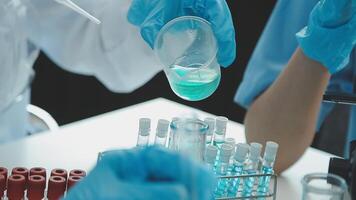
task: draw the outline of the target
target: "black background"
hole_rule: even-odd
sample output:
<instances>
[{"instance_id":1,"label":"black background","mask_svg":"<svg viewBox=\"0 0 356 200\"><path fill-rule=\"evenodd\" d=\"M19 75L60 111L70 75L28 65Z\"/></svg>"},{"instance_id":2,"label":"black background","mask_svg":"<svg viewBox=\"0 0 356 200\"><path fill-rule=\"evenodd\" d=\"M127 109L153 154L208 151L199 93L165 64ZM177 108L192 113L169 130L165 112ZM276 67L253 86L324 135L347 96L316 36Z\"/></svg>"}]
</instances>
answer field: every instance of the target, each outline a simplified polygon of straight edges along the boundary
<instances>
[{"instance_id":1,"label":"black background","mask_svg":"<svg viewBox=\"0 0 356 200\"><path fill-rule=\"evenodd\" d=\"M70 73L63 70L54 64L42 53L35 64L36 77L32 89L32 104L37 105L49 112L61 125L134 104L158 97L162 97L194 107L218 115L224 115L237 122L242 122L245 110L233 102L233 98L240 82L241 82L245 68L252 52L270 14L275 4L275 0L241 0L229 0L228 3L232 13L236 30L237 49L237 58L231 67L222 70L222 80L218 89L212 96L205 100L198 102L187 102L177 97L171 90L167 80L163 72L158 74L144 86L129 94L121 94L113 93L108 90L98 81L93 77L84 76Z\"/></svg>"}]
</instances>

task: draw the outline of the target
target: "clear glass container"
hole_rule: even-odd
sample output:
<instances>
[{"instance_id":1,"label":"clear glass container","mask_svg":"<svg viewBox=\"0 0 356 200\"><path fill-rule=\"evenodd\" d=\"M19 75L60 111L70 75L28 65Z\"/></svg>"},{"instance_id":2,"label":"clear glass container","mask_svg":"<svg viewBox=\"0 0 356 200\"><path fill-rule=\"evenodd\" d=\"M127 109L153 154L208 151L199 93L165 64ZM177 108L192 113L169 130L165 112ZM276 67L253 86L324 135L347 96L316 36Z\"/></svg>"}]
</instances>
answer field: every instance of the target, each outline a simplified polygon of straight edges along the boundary
<instances>
[{"instance_id":1,"label":"clear glass container","mask_svg":"<svg viewBox=\"0 0 356 200\"><path fill-rule=\"evenodd\" d=\"M206 145L206 133L208 129L208 125L202 121L198 119L180 119L172 122L170 127L176 136L173 146L174 146L176 150L191 157L195 160L202 161L204 160L205 149Z\"/></svg>"},{"instance_id":2,"label":"clear glass container","mask_svg":"<svg viewBox=\"0 0 356 200\"><path fill-rule=\"evenodd\" d=\"M344 200L347 195L347 185L344 179L336 175L324 173L311 173L313 174L308 174L304 176L301 182L303 187L303 193L302 200Z\"/></svg>"},{"instance_id":3,"label":"clear glass container","mask_svg":"<svg viewBox=\"0 0 356 200\"><path fill-rule=\"evenodd\" d=\"M219 65L216 58L218 48L217 43L209 22L201 18L193 16L182 16L174 19L167 23L159 32L155 41L154 48L157 57L164 66L164 70L169 82L170 86L174 93L185 100L194 101L198 101L209 97L217 88L220 82L221 74Z\"/></svg>"}]
</instances>

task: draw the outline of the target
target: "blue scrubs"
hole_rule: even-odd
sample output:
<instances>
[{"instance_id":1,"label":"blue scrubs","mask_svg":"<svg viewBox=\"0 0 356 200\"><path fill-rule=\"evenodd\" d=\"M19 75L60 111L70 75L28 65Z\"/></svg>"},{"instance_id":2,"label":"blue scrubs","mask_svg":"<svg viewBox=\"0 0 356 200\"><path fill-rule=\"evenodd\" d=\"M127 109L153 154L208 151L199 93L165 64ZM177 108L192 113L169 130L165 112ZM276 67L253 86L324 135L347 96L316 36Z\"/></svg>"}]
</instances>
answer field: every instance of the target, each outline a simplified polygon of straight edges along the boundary
<instances>
[{"instance_id":1,"label":"blue scrubs","mask_svg":"<svg viewBox=\"0 0 356 200\"><path fill-rule=\"evenodd\" d=\"M236 102L246 108L248 108L254 100L257 97L267 89L276 79L282 70L286 67L288 62L298 45L296 39L295 34L307 25L309 14L319 0L297 0L293 1L287 0L279 0L276 5L274 10L258 43L249 63L242 82L238 89L235 99ZM328 91L338 91L351 93L353 89L353 81L356 81L356 51L354 50L351 57L351 61L345 69L337 73L332 76L328 87ZM351 114L349 124L349 130L347 136L347 141L356 140L356 106L351 107ZM326 116L332 111L334 104L328 103L323 103L321 110L317 128L319 129ZM345 150L348 149L348 141Z\"/></svg>"}]
</instances>

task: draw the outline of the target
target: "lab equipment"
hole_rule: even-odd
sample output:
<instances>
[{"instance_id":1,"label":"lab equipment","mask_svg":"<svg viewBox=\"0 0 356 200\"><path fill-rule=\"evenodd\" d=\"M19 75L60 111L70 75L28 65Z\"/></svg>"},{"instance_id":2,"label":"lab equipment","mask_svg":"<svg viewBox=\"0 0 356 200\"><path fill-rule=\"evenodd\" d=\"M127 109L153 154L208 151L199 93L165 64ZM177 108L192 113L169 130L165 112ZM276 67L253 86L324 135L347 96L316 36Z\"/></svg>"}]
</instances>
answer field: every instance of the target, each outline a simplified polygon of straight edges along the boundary
<instances>
[{"instance_id":1,"label":"lab equipment","mask_svg":"<svg viewBox=\"0 0 356 200\"><path fill-rule=\"evenodd\" d=\"M51 200L57 200L64 196L69 189L82 180L86 173L84 170L78 169L73 169L69 174L69 178L67 175L67 170L58 168L51 170L50 177L48 178L48 182L46 182L46 169L42 167L34 167L29 170L24 167L16 167L11 170L11 175L7 178L8 169L0 166L0 199L21 200L19 199L36 200L46 199ZM73 176L75 175L82 175L80 176Z\"/></svg>"},{"instance_id":2,"label":"lab equipment","mask_svg":"<svg viewBox=\"0 0 356 200\"><path fill-rule=\"evenodd\" d=\"M250 148L248 144L240 143L236 145L236 151L233 157L232 168L230 173L232 176L241 175L243 174L244 167L247 157L249 151L249 147ZM233 197L235 197L237 194L240 184L240 178L234 178L230 180L230 182L228 190L228 196Z\"/></svg>"},{"instance_id":3,"label":"lab equipment","mask_svg":"<svg viewBox=\"0 0 356 200\"><path fill-rule=\"evenodd\" d=\"M178 138L177 134L176 134L174 129L170 128L169 139L168 144L168 148L174 150L176 150L176 146L175 145L177 144L176 140L177 142ZM176 121L180 120L179 119L178 117L173 117L171 121L170 126L171 127L173 122Z\"/></svg>"},{"instance_id":4,"label":"lab equipment","mask_svg":"<svg viewBox=\"0 0 356 200\"><path fill-rule=\"evenodd\" d=\"M202 200L211 199L215 181L213 174L204 167L192 160L171 151L167 151L162 148L155 146L151 146L146 148L137 148L129 150L117 150L105 152L103 157L89 175L67 193L66 200L128 199L147 200L166 199L164 200L183 199Z\"/></svg>"},{"instance_id":5,"label":"lab equipment","mask_svg":"<svg viewBox=\"0 0 356 200\"><path fill-rule=\"evenodd\" d=\"M349 159L344 159L336 157L330 159L329 164L329 168L328 173L334 174L339 176L343 178L346 182L348 185L349 190L352 200L356 200L356 140L351 142L349 152Z\"/></svg>"},{"instance_id":6,"label":"lab equipment","mask_svg":"<svg viewBox=\"0 0 356 200\"><path fill-rule=\"evenodd\" d=\"M347 191L347 186L345 180L340 177L336 175L323 173L311 173L313 174L308 174L304 176L301 182L303 187L303 193L302 200L331 200L329 199L336 200L344 200L345 195Z\"/></svg>"},{"instance_id":7,"label":"lab equipment","mask_svg":"<svg viewBox=\"0 0 356 200\"><path fill-rule=\"evenodd\" d=\"M234 138L226 138L224 143L227 144L231 145L234 149L235 151L236 141Z\"/></svg>"},{"instance_id":8,"label":"lab equipment","mask_svg":"<svg viewBox=\"0 0 356 200\"><path fill-rule=\"evenodd\" d=\"M198 101L209 97L217 88L219 84L221 75L220 68L216 58L218 48L215 37L209 22L201 18L193 16L185 16L176 18L166 24L159 32L155 41L154 50L158 58L163 65L165 73L168 79L170 86L174 93L185 100L194 101Z\"/></svg>"},{"instance_id":9,"label":"lab equipment","mask_svg":"<svg viewBox=\"0 0 356 200\"><path fill-rule=\"evenodd\" d=\"M228 120L226 117L225 117L220 116L216 118L216 124L214 136L213 144L219 148L224 143L226 134L226 128Z\"/></svg>"},{"instance_id":10,"label":"lab equipment","mask_svg":"<svg viewBox=\"0 0 356 200\"><path fill-rule=\"evenodd\" d=\"M101 22L101 21L97 19L97 18L90 14L86 11L70 0L54 0L57 2L64 5L78 13L87 18L91 21L97 24L100 24Z\"/></svg>"},{"instance_id":11,"label":"lab equipment","mask_svg":"<svg viewBox=\"0 0 356 200\"><path fill-rule=\"evenodd\" d=\"M273 168L275 161L279 145L277 143L270 141L269 141L266 143L265 150L262 165L260 172L262 174L273 174L274 172ZM270 177L262 177L259 181L258 188L258 192L261 194L265 194L269 189L270 181Z\"/></svg>"},{"instance_id":12,"label":"lab equipment","mask_svg":"<svg viewBox=\"0 0 356 200\"><path fill-rule=\"evenodd\" d=\"M234 150L233 146L232 146L228 144L222 144L220 149L220 153L219 158L216 164L216 174L219 176L226 176L228 172L228 170L230 163L230 159ZM218 197L223 197L227 195L228 187L228 180L224 179L222 179L218 181L218 185L215 192L215 196Z\"/></svg>"},{"instance_id":13,"label":"lab equipment","mask_svg":"<svg viewBox=\"0 0 356 200\"><path fill-rule=\"evenodd\" d=\"M46 183L46 178L45 180L44 176L38 175L30 175L29 178L27 185L27 189L26 196L28 200L40 200L44 199L45 195Z\"/></svg>"},{"instance_id":14,"label":"lab equipment","mask_svg":"<svg viewBox=\"0 0 356 200\"><path fill-rule=\"evenodd\" d=\"M165 147L167 142L167 138L168 130L170 122L168 120L160 119L158 122L156 131L155 142L153 142L157 145L161 145L161 146Z\"/></svg>"},{"instance_id":15,"label":"lab equipment","mask_svg":"<svg viewBox=\"0 0 356 200\"><path fill-rule=\"evenodd\" d=\"M235 32L231 15L229 8L225 0L193 0L189 1L183 0L176 0L173 2L169 0L156 1L134 0L132 3L128 13L128 21L137 26L140 27L140 31L143 38L152 48L159 32L164 25L176 17L191 15L205 18L210 23L218 43L219 49L217 54L219 63L223 66L227 67L232 63L236 55L236 51ZM173 46L170 48L177 48Z\"/></svg>"},{"instance_id":16,"label":"lab equipment","mask_svg":"<svg viewBox=\"0 0 356 200\"><path fill-rule=\"evenodd\" d=\"M51 176L49 179L48 184L47 199L50 200L57 200L64 196L66 187L66 180L64 177L58 176Z\"/></svg>"},{"instance_id":17,"label":"lab equipment","mask_svg":"<svg viewBox=\"0 0 356 200\"><path fill-rule=\"evenodd\" d=\"M208 117L204 119L204 121L208 126L207 134L205 135L207 135L206 138L206 142L208 145L212 143L213 136L215 129L215 119L210 117Z\"/></svg>"},{"instance_id":18,"label":"lab equipment","mask_svg":"<svg viewBox=\"0 0 356 200\"><path fill-rule=\"evenodd\" d=\"M215 171L215 166L216 158L218 150L217 147L210 144L208 145L207 145L205 154L205 158L204 160L208 167L211 171Z\"/></svg>"},{"instance_id":19,"label":"lab equipment","mask_svg":"<svg viewBox=\"0 0 356 200\"><path fill-rule=\"evenodd\" d=\"M177 136L178 139L174 145L176 148L176 150L194 159L199 161L203 161L205 152L206 142L206 133L208 129L208 125L202 121L198 119L179 119L181 120L171 122L171 128Z\"/></svg>"},{"instance_id":20,"label":"lab equipment","mask_svg":"<svg viewBox=\"0 0 356 200\"><path fill-rule=\"evenodd\" d=\"M260 154L262 149L262 145L258 143L252 143L250 144L249 157L245 167L243 171L243 174L248 175L253 175L258 174L258 170L260 162ZM251 196L252 194L253 188L256 182L256 178L255 177L252 177L245 179L244 182L243 196Z\"/></svg>"},{"instance_id":21,"label":"lab equipment","mask_svg":"<svg viewBox=\"0 0 356 200\"><path fill-rule=\"evenodd\" d=\"M148 118L140 118L139 121L139 130L137 142L137 146L142 147L147 146L149 142L150 129L151 125L151 120Z\"/></svg>"},{"instance_id":22,"label":"lab equipment","mask_svg":"<svg viewBox=\"0 0 356 200\"><path fill-rule=\"evenodd\" d=\"M332 74L333 74L343 69L349 62L351 53L356 43L356 4L354 0L340 0L336 1L332 0L325 0L317 3L310 15L308 26L301 30L297 35L299 45L305 54L312 59L321 62L328 70Z\"/></svg>"}]
</instances>

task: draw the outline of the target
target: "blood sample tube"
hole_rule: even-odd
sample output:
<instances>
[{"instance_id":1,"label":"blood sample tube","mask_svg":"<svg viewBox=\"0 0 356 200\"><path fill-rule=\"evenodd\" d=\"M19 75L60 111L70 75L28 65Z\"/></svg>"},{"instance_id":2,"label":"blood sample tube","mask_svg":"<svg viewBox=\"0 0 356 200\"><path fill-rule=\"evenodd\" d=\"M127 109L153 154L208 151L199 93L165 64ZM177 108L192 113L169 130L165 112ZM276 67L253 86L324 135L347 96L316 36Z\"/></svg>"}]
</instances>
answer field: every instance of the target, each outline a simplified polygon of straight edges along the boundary
<instances>
[{"instance_id":1,"label":"blood sample tube","mask_svg":"<svg viewBox=\"0 0 356 200\"><path fill-rule=\"evenodd\" d=\"M0 168L0 175L3 175L7 180L8 172L7 168L1 167Z\"/></svg>"},{"instance_id":2,"label":"blood sample tube","mask_svg":"<svg viewBox=\"0 0 356 200\"><path fill-rule=\"evenodd\" d=\"M82 176L69 176L67 184L67 191L72 187L78 182L82 180L80 179L84 179L83 178Z\"/></svg>"},{"instance_id":3,"label":"blood sample tube","mask_svg":"<svg viewBox=\"0 0 356 200\"><path fill-rule=\"evenodd\" d=\"M51 176L59 176L65 178L66 181L67 179L67 174L68 176L67 170L58 168L57 169L53 169L51 172Z\"/></svg>"},{"instance_id":4,"label":"blood sample tube","mask_svg":"<svg viewBox=\"0 0 356 200\"><path fill-rule=\"evenodd\" d=\"M0 175L3 175L5 179L5 190L7 185L6 183L7 183L8 172L7 168L1 167L0 168Z\"/></svg>"},{"instance_id":5,"label":"blood sample tube","mask_svg":"<svg viewBox=\"0 0 356 200\"><path fill-rule=\"evenodd\" d=\"M86 176L86 172L83 170L78 169L74 169L70 171L70 175L68 176L78 176L85 177Z\"/></svg>"},{"instance_id":6,"label":"blood sample tube","mask_svg":"<svg viewBox=\"0 0 356 200\"><path fill-rule=\"evenodd\" d=\"M26 178L22 175L16 174L12 174L14 175L9 176L8 181L7 196L9 200L21 200L24 198L24 194L26 183Z\"/></svg>"},{"instance_id":7,"label":"blood sample tube","mask_svg":"<svg viewBox=\"0 0 356 200\"><path fill-rule=\"evenodd\" d=\"M44 197L44 193L46 185L46 180L43 176L39 175L30 175L28 181L27 185L28 187L27 192L27 196L28 200L42 200Z\"/></svg>"},{"instance_id":8,"label":"blood sample tube","mask_svg":"<svg viewBox=\"0 0 356 200\"><path fill-rule=\"evenodd\" d=\"M58 176L51 176L49 179L48 185L47 198L49 200L58 200L64 195L66 187L66 180L64 177Z\"/></svg>"},{"instance_id":9,"label":"blood sample tube","mask_svg":"<svg viewBox=\"0 0 356 200\"><path fill-rule=\"evenodd\" d=\"M0 198L1 200L4 195L4 192L6 188L6 181L5 176L0 174Z\"/></svg>"},{"instance_id":10,"label":"blood sample tube","mask_svg":"<svg viewBox=\"0 0 356 200\"><path fill-rule=\"evenodd\" d=\"M35 168L31 168L30 171L29 175L31 176L35 175L39 175L44 177L46 180L46 169L41 167L33 167Z\"/></svg>"},{"instance_id":11,"label":"blood sample tube","mask_svg":"<svg viewBox=\"0 0 356 200\"><path fill-rule=\"evenodd\" d=\"M17 168L13 168L12 171L12 175L23 175L25 178L25 182L27 182L29 173L29 170L27 168L21 167L15 167Z\"/></svg>"}]
</instances>

